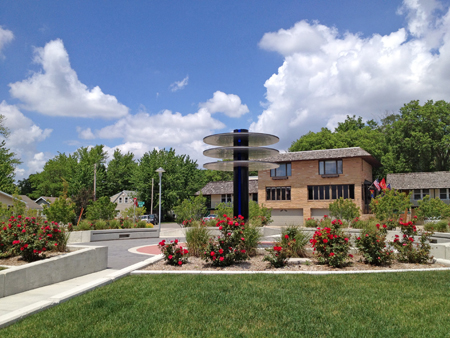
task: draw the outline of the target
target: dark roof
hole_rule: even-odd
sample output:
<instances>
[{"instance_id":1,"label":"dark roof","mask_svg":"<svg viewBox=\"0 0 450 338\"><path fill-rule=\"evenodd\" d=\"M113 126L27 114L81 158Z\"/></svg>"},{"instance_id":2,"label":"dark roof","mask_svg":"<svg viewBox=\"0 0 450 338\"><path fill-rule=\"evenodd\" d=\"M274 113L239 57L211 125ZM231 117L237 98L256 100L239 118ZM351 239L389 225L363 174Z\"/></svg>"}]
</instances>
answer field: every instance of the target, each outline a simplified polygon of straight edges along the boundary
<instances>
[{"instance_id":1,"label":"dark roof","mask_svg":"<svg viewBox=\"0 0 450 338\"><path fill-rule=\"evenodd\" d=\"M218 181L214 182L209 182L208 184L195 194L195 195L199 195L201 191L201 193L205 196L205 195L228 194L233 194L233 182L231 181ZM249 180L249 193L258 193L258 180Z\"/></svg>"},{"instance_id":2,"label":"dark roof","mask_svg":"<svg viewBox=\"0 0 450 338\"><path fill-rule=\"evenodd\" d=\"M392 188L399 189L429 189L446 188L450 188L450 171L440 171L438 172L424 172L408 173L388 174L386 179L387 183L391 185Z\"/></svg>"},{"instance_id":3,"label":"dark roof","mask_svg":"<svg viewBox=\"0 0 450 338\"><path fill-rule=\"evenodd\" d=\"M280 153L280 154L268 158L262 159L262 161L275 162L286 162L308 160L313 160L334 159L345 158L360 157L370 164L375 167L380 167L381 163L374 157L369 153L363 149L359 147L353 147L351 148L344 148L332 149L316 150L293 152Z\"/></svg>"},{"instance_id":4,"label":"dark roof","mask_svg":"<svg viewBox=\"0 0 450 338\"><path fill-rule=\"evenodd\" d=\"M27 208L31 209L35 209L42 210L43 208L42 206L38 204L27 196L25 195L18 195L21 197L22 201L26 203Z\"/></svg>"}]
</instances>

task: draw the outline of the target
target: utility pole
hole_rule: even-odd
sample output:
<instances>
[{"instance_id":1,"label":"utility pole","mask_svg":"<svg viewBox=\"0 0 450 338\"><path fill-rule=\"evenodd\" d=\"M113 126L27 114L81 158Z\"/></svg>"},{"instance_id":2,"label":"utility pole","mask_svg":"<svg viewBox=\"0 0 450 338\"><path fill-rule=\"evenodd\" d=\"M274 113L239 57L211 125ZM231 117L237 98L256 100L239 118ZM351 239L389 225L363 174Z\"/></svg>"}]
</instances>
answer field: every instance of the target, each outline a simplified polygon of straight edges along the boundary
<instances>
[{"instance_id":1,"label":"utility pole","mask_svg":"<svg viewBox=\"0 0 450 338\"><path fill-rule=\"evenodd\" d=\"M96 167L97 167L95 162L94 167L94 203L96 200Z\"/></svg>"},{"instance_id":2,"label":"utility pole","mask_svg":"<svg viewBox=\"0 0 450 338\"><path fill-rule=\"evenodd\" d=\"M152 178L152 184L151 199L151 210L150 214L153 214L153 192L154 178Z\"/></svg>"}]
</instances>

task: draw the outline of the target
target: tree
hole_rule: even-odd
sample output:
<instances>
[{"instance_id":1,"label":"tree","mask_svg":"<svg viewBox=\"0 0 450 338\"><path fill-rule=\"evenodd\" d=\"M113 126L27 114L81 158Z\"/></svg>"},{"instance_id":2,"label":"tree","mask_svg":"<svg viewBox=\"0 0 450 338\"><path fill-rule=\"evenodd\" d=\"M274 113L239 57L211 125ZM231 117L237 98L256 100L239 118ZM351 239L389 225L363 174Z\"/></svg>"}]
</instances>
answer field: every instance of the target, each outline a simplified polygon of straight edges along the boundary
<instances>
[{"instance_id":1,"label":"tree","mask_svg":"<svg viewBox=\"0 0 450 338\"><path fill-rule=\"evenodd\" d=\"M23 195L31 196L33 193L35 189L32 186L32 185L30 177L31 177L35 174L31 174L28 178L25 178L17 182L17 185L19 189L20 194Z\"/></svg>"},{"instance_id":2,"label":"tree","mask_svg":"<svg viewBox=\"0 0 450 338\"><path fill-rule=\"evenodd\" d=\"M5 116L0 115L0 137L4 138L0 143L0 191L7 192L5 193L12 194L15 190L14 180L15 178L15 167L22 162L15 158L16 154L6 147L6 143L5 139L9 136L9 130L4 125Z\"/></svg>"},{"instance_id":3,"label":"tree","mask_svg":"<svg viewBox=\"0 0 450 338\"><path fill-rule=\"evenodd\" d=\"M329 204L329 208L331 216L336 218L342 220L346 221L349 226L351 222L355 218L360 216L360 211L354 202L350 199L345 199L341 196L340 198Z\"/></svg>"},{"instance_id":4,"label":"tree","mask_svg":"<svg viewBox=\"0 0 450 338\"><path fill-rule=\"evenodd\" d=\"M412 204L410 200L411 193L408 195L405 193L400 192L394 189L390 190L386 190L375 198L371 200L370 207L372 211L375 215L377 219L383 222L387 223L390 228L395 227L399 219L403 213L407 210L411 208Z\"/></svg>"},{"instance_id":5,"label":"tree","mask_svg":"<svg viewBox=\"0 0 450 338\"><path fill-rule=\"evenodd\" d=\"M63 194L58 198L49 206L45 206L43 212L47 217L48 220L60 223L67 224L74 221L76 217L75 211L76 205L71 200L67 198L67 189L68 185L66 182L65 185Z\"/></svg>"},{"instance_id":6,"label":"tree","mask_svg":"<svg viewBox=\"0 0 450 338\"><path fill-rule=\"evenodd\" d=\"M121 212L121 216L123 217L132 218L130 219L138 218L143 215L146 214L146 210L145 206L141 207L138 207L132 206L128 208Z\"/></svg>"},{"instance_id":7,"label":"tree","mask_svg":"<svg viewBox=\"0 0 450 338\"><path fill-rule=\"evenodd\" d=\"M86 210L89 204L93 199L93 190L88 188L81 188L76 195L72 195L71 199L75 204L75 211L77 218L81 215L83 218L86 214Z\"/></svg>"},{"instance_id":8,"label":"tree","mask_svg":"<svg viewBox=\"0 0 450 338\"><path fill-rule=\"evenodd\" d=\"M100 220L98 219L106 220L113 219L117 213L116 208L118 203L112 203L109 197L104 196L95 201L96 202L91 201L87 208L86 215L89 220Z\"/></svg>"},{"instance_id":9,"label":"tree","mask_svg":"<svg viewBox=\"0 0 450 338\"><path fill-rule=\"evenodd\" d=\"M140 200L145 201L146 210L150 210L151 198L151 187L152 178L154 178L156 188L155 189L153 210L157 210L159 199L159 188L158 190L159 177L156 169L162 167L166 172L162 174L161 201L162 214L165 214L182 201L187 198L195 194L202 186L201 174L197 166L196 161L192 161L188 155L176 155L173 148L166 150L155 150L145 153L140 160L132 180L134 185L139 193Z\"/></svg>"},{"instance_id":10,"label":"tree","mask_svg":"<svg viewBox=\"0 0 450 338\"><path fill-rule=\"evenodd\" d=\"M132 181L132 178L136 169L138 165L134 160L134 154L129 152L126 154L122 154L120 150L116 149L112 158L107 167L106 176L108 196L111 196L115 194L124 190L134 190L134 185Z\"/></svg>"},{"instance_id":11,"label":"tree","mask_svg":"<svg viewBox=\"0 0 450 338\"><path fill-rule=\"evenodd\" d=\"M179 205L173 208L175 213L177 216L176 220L178 224L182 224L186 220L192 220L196 221L201 220L207 211L206 202L206 198L201 194L197 196L191 196L190 198L186 199Z\"/></svg>"},{"instance_id":12,"label":"tree","mask_svg":"<svg viewBox=\"0 0 450 338\"><path fill-rule=\"evenodd\" d=\"M419 207L417 210L417 216L421 219L439 219L443 217L450 217L450 207L444 202L438 198L431 198L427 194L423 199L418 201Z\"/></svg>"},{"instance_id":13,"label":"tree","mask_svg":"<svg viewBox=\"0 0 450 338\"><path fill-rule=\"evenodd\" d=\"M438 101L434 103L431 99L421 106L418 101L413 101L403 106L400 110L400 115L393 116L390 124L386 124L386 141L390 148L391 155L385 164L392 168L392 172L417 172L446 171L450 170L450 104L444 101Z\"/></svg>"}]
</instances>

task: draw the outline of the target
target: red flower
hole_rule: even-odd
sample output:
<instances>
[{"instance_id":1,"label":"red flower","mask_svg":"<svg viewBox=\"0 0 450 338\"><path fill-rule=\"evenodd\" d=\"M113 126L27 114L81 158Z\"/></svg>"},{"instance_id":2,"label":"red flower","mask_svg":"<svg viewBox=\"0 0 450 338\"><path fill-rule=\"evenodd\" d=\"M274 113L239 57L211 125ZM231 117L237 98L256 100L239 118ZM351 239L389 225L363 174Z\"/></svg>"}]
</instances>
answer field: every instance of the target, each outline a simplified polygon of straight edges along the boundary
<instances>
[{"instance_id":1,"label":"red flower","mask_svg":"<svg viewBox=\"0 0 450 338\"><path fill-rule=\"evenodd\" d=\"M24 247L21 247L20 250L23 251L24 249Z\"/></svg>"},{"instance_id":2,"label":"red flower","mask_svg":"<svg viewBox=\"0 0 450 338\"><path fill-rule=\"evenodd\" d=\"M328 241L329 240L325 239L324 238L323 243L327 244L325 243L328 243Z\"/></svg>"},{"instance_id":3,"label":"red flower","mask_svg":"<svg viewBox=\"0 0 450 338\"><path fill-rule=\"evenodd\" d=\"M182 265L182 261L178 261L178 265L182 266L180 265Z\"/></svg>"},{"instance_id":4,"label":"red flower","mask_svg":"<svg viewBox=\"0 0 450 338\"><path fill-rule=\"evenodd\" d=\"M329 256L332 257L335 255L332 251Z\"/></svg>"},{"instance_id":5,"label":"red flower","mask_svg":"<svg viewBox=\"0 0 450 338\"><path fill-rule=\"evenodd\" d=\"M347 243L349 239L348 238L344 238L344 239Z\"/></svg>"},{"instance_id":6,"label":"red flower","mask_svg":"<svg viewBox=\"0 0 450 338\"><path fill-rule=\"evenodd\" d=\"M285 237L286 240L287 238L288 240L289 236L287 233L284 237Z\"/></svg>"},{"instance_id":7,"label":"red flower","mask_svg":"<svg viewBox=\"0 0 450 338\"><path fill-rule=\"evenodd\" d=\"M28 246L28 244L26 244L25 243L24 248L27 248Z\"/></svg>"},{"instance_id":8,"label":"red flower","mask_svg":"<svg viewBox=\"0 0 450 338\"><path fill-rule=\"evenodd\" d=\"M212 256L216 255L215 254L215 252L213 251L209 254Z\"/></svg>"},{"instance_id":9,"label":"red flower","mask_svg":"<svg viewBox=\"0 0 450 338\"><path fill-rule=\"evenodd\" d=\"M174 242L176 245L178 242L177 238Z\"/></svg>"},{"instance_id":10,"label":"red flower","mask_svg":"<svg viewBox=\"0 0 450 338\"><path fill-rule=\"evenodd\" d=\"M360 240L362 238L358 237L357 240Z\"/></svg>"},{"instance_id":11,"label":"red flower","mask_svg":"<svg viewBox=\"0 0 450 338\"><path fill-rule=\"evenodd\" d=\"M24 229L23 228L22 233L25 233L27 231Z\"/></svg>"},{"instance_id":12,"label":"red flower","mask_svg":"<svg viewBox=\"0 0 450 338\"><path fill-rule=\"evenodd\" d=\"M246 253L246 251L247 250L243 249L242 248L241 253Z\"/></svg>"},{"instance_id":13,"label":"red flower","mask_svg":"<svg viewBox=\"0 0 450 338\"><path fill-rule=\"evenodd\" d=\"M223 253L223 249L219 249L219 253L222 254Z\"/></svg>"},{"instance_id":14,"label":"red flower","mask_svg":"<svg viewBox=\"0 0 450 338\"><path fill-rule=\"evenodd\" d=\"M171 255L169 255L168 258L170 260L174 257Z\"/></svg>"},{"instance_id":15,"label":"red flower","mask_svg":"<svg viewBox=\"0 0 450 338\"><path fill-rule=\"evenodd\" d=\"M219 260L222 262L224 259L224 257L220 257Z\"/></svg>"},{"instance_id":16,"label":"red flower","mask_svg":"<svg viewBox=\"0 0 450 338\"><path fill-rule=\"evenodd\" d=\"M184 254L188 254L188 250L185 249L184 252Z\"/></svg>"},{"instance_id":17,"label":"red flower","mask_svg":"<svg viewBox=\"0 0 450 338\"><path fill-rule=\"evenodd\" d=\"M347 255L351 258L353 258L353 255L351 254Z\"/></svg>"},{"instance_id":18,"label":"red flower","mask_svg":"<svg viewBox=\"0 0 450 338\"><path fill-rule=\"evenodd\" d=\"M56 243L53 245L58 246L58 244ZM45 248L44 247L44 249L45 249Z\"/></svg>"},{"instance_id":19,"label":"red flower","mask_svg":"<svg viewBox=\"0 0 450 338\"><path fill-rule=\"evenodd\" d=\"M245 238L243 237L240 239L243 241L245 241Z\"/></svg>"},{"instance_id":20,"label":"red flower","mask_svg":"<svg viewBox=\"0 0 450 338\"><path fill-rule=\"evenodd\" d=\"M383 228L387 228L387 225L385 224L384 223Z\"/></svg>"},{"instance_id":21,"label":"red flower","mask_svg":"<svg viewBox=\"0 0 450 338\"><path fill-rule=\"evenodd\" d=\"M219 230L222 230L224 228L221 226L219 226Z\"/></svg>"}]
</instances>

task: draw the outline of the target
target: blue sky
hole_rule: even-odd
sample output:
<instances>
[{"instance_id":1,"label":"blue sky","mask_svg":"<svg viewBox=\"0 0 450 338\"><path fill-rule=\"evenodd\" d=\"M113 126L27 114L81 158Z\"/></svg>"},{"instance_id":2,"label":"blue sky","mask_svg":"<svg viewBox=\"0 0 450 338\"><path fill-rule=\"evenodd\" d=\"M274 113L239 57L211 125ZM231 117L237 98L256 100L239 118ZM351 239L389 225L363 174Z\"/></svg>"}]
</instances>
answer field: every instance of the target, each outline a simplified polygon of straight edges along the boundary
<instances>
[{"instance_id":1,"label":"blue sky","mask_svg":"<svg viewBox=\"0 0 450 338\"><path fill-rule=\"evenodd\" d=\"M173 147L178 154L187 154L201 165L210 160L202 156L204 136L243 127L254 131L272 133L280 137L279 150L286 150L291 143L310 130L317 131L324 126L333 128L349 114L362 116L366 119L379 118L386 112L395 111L411 100L450 100L449 1L415 0L395 1L198 1L5 1L0 1L0 114L6 115L6 124L12 132L6 144L24 161L17 169L18 180L41 170L46 161L60 152L71 153L81 146L104 144L110 153L117 148L135 153L137 159L149 150Z\"/></svg>"}]
</instances>

